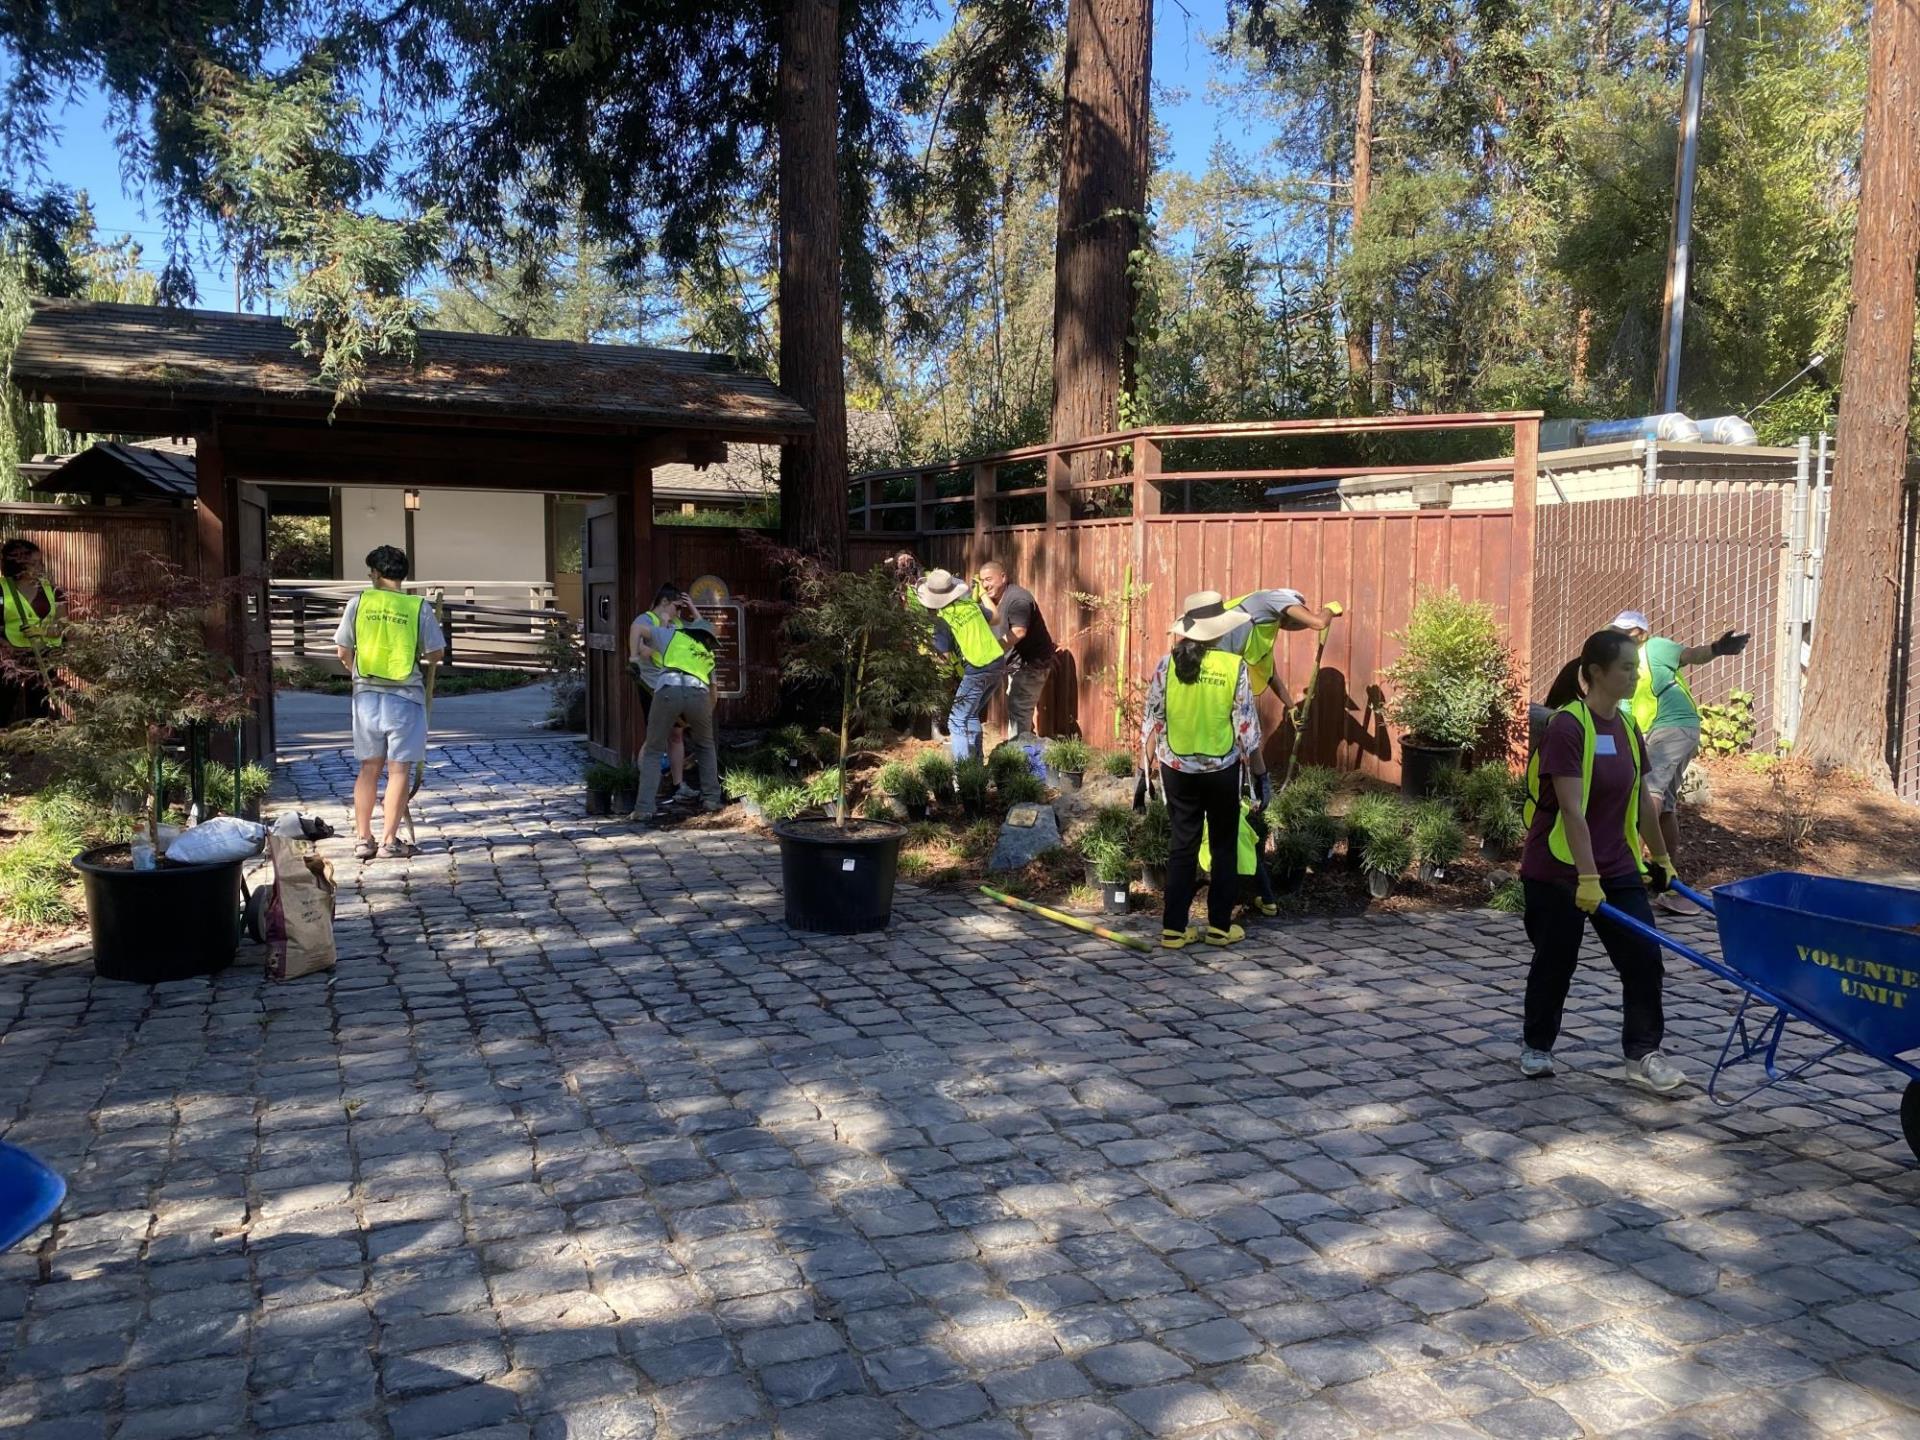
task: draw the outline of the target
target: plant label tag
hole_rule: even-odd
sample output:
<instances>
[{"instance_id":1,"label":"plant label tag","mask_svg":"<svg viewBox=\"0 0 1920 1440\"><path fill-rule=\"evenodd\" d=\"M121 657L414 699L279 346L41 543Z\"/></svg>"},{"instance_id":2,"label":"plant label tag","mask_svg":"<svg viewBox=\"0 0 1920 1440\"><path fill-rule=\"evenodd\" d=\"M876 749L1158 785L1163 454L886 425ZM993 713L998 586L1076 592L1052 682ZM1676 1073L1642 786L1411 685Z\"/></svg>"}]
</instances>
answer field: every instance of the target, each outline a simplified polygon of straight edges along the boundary
<instances>
[{"instance_id":1,"label":"plant label tag","mask_svg":"<svg viewBox=\"0 0 1920 1440\"><path fill-rule=\"evenodd\" d=\"M1613 756L1618 754L1614 735L1604 733L1600 733L1595 735L1595 756Z\"/></svg>"},{"instance_id":2,"label":"plant label tag","mask_svg":"<svg viewBox=\"0 0 1920 1440\"><path fill-rule=\"evenodd\" d=\"M1031 828L1038 823L1039 814L1037 805L1023 804L1010 808L1006 817L1006 825L1018 828Z\"/></svg>"},{"instance_id":3,"label":"plant label tag","mask_svg":"<svg viewBox=\"0 0 1920 1440\"><path fill-rule=\"evenodd\" d=\"M855 870L856 866L856 859L849 857L843 858L841 867L843 872L851 872Z\"/></svg>"}]
</instances>

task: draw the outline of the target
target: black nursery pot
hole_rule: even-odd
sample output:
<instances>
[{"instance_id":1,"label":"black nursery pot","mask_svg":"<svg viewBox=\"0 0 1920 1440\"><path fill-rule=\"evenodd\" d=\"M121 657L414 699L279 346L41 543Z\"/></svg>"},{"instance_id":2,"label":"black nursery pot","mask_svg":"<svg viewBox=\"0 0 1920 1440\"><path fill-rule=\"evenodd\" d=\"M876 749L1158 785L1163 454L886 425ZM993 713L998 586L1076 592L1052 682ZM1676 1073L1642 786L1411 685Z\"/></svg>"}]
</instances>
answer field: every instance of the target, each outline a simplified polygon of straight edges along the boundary
<instances>
[{"instance_id":1,"label":"black nursery pot","mask_svg":"<svg viewBox=\"0 0 1920 1440\"><path fill-rule=\"evenodd\" d=\"M163 865L147 872L105 863L109 857L126 857L131 847L123 844L91 848L72 862L82 875L96 974L107 979L153 984L212 974L232 963L241 935L241 859L196 865Z\"/></svg>"},{"instance_id":2,"label":"black nursery pot","mask_svg":"<svg viewBox=\"0 0 1920 1440\"><path fill-rule=\"evenodd\" d=\"M885 821L855 821L844 829L830 821L787 821L774 829L780 845L787 925L808 933L849 934L885 930L890 922L899 851L905 832L904 827Z\"/></svg>"},{"instance_id":3,"label":"black nursery pot","mask_svg":"<svg viewBox=\"0 0 1920 1440\"><path fill-rule=\"evenodd\" d=\"M1460 769L1464 752L1462 746L1431 746L1405 742L1401 748L1402 790L1404 795L1416 799L1425 799L1433 794L1442 773Z\"/></svg>"}]
</instances>

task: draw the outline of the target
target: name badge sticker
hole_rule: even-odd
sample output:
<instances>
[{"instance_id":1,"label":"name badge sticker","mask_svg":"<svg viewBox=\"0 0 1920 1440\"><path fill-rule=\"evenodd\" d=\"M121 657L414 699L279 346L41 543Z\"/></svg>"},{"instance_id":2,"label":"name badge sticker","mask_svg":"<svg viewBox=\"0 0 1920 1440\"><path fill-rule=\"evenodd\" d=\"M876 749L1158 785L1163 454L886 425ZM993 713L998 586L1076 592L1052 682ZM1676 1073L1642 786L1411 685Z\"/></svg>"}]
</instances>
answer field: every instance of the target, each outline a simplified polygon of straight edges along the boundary
<instances>
[{"instance_id":1,"label":"name badge sticker","mask_svg":"<svg viewBox=\"0 0 1920 1440\"><path fill-rule=\"evenodd\" d=\"M1595 756L1613 756L1618 753L1614 736L1606 733L1598 733L1595 738Z\"/></svg>"}]
</instances>

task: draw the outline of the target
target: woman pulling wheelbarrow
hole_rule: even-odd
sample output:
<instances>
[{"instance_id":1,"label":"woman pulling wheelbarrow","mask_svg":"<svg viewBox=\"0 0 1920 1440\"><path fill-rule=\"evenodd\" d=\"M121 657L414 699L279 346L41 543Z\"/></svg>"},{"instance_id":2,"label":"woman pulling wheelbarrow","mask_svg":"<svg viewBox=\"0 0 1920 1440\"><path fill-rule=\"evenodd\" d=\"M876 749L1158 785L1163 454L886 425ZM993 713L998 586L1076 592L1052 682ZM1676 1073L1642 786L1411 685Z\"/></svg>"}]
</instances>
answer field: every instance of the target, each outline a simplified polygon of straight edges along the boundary
<instances>
[{"instance_id":1,"label":"woman pulling wheelbarrow","mask_svg":"<svg viewBox=\"0 0 1920 1440\"><path fill-rule=\"evenodd\" d=\"M1687 1076L1660 1052L1664 1031L1662 962L1659 944L1596 912L1604 902L1649 926L1653 919L1649 895L1667 890L1672 870L1654 807L1645 802L1646 755L1642 739L1626 708L1636 687L1638 658L1632 637L1607 629L1592 635L1554 681L1545 702L1555 713L1528 768L1528 831L1520 867L1526 932L1534 948L1526 991L1520 1070L1529 1077L1547 1076L1555 1069L1552 1053L1587 925L1591 923L1621 979L1623 998L1622 1042L1627 1080L1665 1094L1684 1084ZM1644 866L1639 858L1641 841L1650 858Z\"/></svg>"}]
</instances>

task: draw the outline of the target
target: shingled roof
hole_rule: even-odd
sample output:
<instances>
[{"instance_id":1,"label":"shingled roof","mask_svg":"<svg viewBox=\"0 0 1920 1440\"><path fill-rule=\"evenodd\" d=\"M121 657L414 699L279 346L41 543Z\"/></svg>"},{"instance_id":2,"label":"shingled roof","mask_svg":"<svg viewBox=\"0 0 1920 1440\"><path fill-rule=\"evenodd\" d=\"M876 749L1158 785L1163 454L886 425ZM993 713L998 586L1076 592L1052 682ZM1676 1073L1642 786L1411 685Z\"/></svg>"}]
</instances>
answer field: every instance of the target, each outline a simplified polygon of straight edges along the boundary
<instances>
[{"instance_id":1,"label":"shingled roof","mask_svg":"<svg viewBox=\"0 0 1920 1440\"><path fill-rule=\"evenodd\" d=\"M631 346L586 344L427 330L420 332L416 365L379 365L368 374L361 398L339 412L418 413L438 420L466 415L631 427L687 428L778 437L805 434L814 428L810 415L768 381L724 356ZM252 402L324 412L332 407L332 391L319 380L317 362L293 350L293 334L279 317L60 300L38 300L12 361L13 382L29 397L69 403L139 404L144 409L189 408L196 402Z\"/></svg>"}]
</instances>

